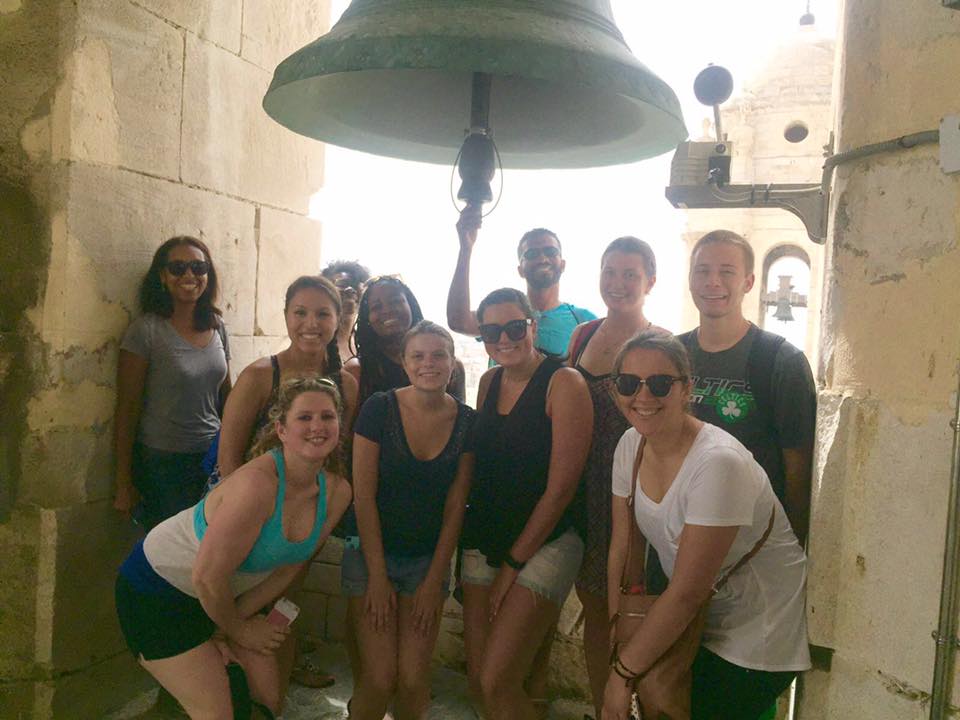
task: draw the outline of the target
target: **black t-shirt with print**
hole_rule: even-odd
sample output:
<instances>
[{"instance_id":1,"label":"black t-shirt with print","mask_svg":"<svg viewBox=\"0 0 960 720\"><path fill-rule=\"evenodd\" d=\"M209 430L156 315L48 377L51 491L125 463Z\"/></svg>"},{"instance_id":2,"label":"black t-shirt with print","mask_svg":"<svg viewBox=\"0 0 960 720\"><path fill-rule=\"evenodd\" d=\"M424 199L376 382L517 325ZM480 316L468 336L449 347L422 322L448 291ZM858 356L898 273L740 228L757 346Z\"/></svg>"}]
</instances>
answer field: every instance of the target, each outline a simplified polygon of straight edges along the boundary
<instances>
[{"instance_id":1,"label":"black t-shirt with print","mask_svg":"<svg viewBox=\"0 0 960 720\"><path fill-rule=\"evenodd\" d=\"M697 418L726 430L746 446L766 472L779 499L784 501L785 483L782 449L809 447L813 441L816 411L816 389L809 363L801 350L784 341L774 355L769 396L764 402L768 407L759 407L750 381L748 367L754 341L762 331L752 324L747 333L734 347L718 352L706 352L700 348L696 330L677 336L688 350L693 370L693 384L692 409ZM753 372L764 372L758 368Z\"/></svg>"}]
</instances>

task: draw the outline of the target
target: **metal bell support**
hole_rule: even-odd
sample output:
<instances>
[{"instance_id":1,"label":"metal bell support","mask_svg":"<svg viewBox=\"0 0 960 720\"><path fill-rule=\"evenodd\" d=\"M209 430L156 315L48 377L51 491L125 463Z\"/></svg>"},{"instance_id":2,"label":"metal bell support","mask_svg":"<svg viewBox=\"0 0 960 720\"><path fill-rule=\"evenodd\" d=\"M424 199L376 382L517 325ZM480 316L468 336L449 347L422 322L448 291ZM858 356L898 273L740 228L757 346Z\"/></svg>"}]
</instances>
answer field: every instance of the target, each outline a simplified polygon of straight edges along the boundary
<instances>
[{"instance_id":1,"label":"metal bell support","mask_svg":"<svg viewBox=\"0 0 960 720\"><path fill-rule=\"evenodd\" d=\"M487 175L492 149L486 141L493 134L504 168L567 168L609 165L641 160L673 149L687 136L675 92L633 56L613 20L609 0L354 0L330 32L291 55L278 66L263 102L264 110L279 123L300 134L345 147L391 157L451 165L468 132L481 138L464 151L480 157L481 169L470 177Z\"/></svg>"}]
</instances>

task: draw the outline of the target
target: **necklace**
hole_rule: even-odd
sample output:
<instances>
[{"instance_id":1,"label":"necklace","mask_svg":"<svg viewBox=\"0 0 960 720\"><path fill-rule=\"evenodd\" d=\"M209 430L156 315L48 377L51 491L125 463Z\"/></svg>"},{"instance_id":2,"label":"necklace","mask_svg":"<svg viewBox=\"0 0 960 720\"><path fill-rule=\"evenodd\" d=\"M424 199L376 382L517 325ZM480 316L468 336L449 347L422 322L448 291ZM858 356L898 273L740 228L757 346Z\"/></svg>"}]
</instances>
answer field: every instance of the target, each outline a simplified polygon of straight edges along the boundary
<instances>
[{"instance_id":1,"label":"necklace","mask_svg":"<svg viewBox=\"0 0 960 720\"><path fill-rule=\"evenodd\" d=\"M635 334L649 330L652 326L652 321L648 321L646 326L624 338L612 338L612 342L602 343L599 349L599 354L602 356L608 356L619 351L625 341ZM597 332L602 331L604 326L602 324Z\"/></svg>"}]
</instances>

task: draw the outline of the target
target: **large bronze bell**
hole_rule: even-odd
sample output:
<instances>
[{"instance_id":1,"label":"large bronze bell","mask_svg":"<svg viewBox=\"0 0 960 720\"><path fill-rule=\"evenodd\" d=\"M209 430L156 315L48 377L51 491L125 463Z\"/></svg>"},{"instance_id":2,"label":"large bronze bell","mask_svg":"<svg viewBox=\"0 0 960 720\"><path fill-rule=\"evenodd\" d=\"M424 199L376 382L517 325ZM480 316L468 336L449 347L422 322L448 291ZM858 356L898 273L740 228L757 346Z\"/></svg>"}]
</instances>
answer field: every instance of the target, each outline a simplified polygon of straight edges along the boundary
<instances>
[{"instance_id":1,"label":"large bronze bell","mask_svg":"<svg viewBox=\"0 0 960 720\"><path fill-rule=\"evenodd\" d=\"M504 168L567 168L619 164L654 156L675 148L687 135L675 92L633 56L614 22L609 0L354 0L338 23L325 35L291 55L278 66L262 106L271 117L297 133L342 146L386 156L446 164L452 164L468 130L491 128ZM476 79L490 76L488 97L478 100Z\"/></svg>"}]
</instances>

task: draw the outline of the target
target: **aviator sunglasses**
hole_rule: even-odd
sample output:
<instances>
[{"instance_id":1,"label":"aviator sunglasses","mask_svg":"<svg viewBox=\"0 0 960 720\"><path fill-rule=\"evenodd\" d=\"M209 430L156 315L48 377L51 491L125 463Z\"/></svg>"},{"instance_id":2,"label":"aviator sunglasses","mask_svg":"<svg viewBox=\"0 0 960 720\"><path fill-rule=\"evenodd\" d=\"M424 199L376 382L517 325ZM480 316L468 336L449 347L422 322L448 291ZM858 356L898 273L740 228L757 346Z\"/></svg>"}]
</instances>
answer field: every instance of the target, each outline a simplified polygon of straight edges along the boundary
<instances>
[{"instance_id":1,"label":"aviator sunglasses","mask_svg":"<svg viewBox=\"0 0 960 720\"><path fill-rule=\"evenodd\" d=\"M475 339L479 342L483 342L492 344L498 342L502 333L506 333L509 340L514 341L518 341L524 338L527 333L527 328L532 322L530 318L511 320L503 325L493 323L480 325L479 328L480 335Z\"/></svg>"},{"instance_id":2,"label":"aviator sunglasses","mask_svg":"<svg viewBox=\"0 0 960 720\"><path fill-rule=\"evenodd\" d=\"M646 385L652 395L658 398L666 397L670 392L674 383L679 382L685 382L688 378L662 374L650 375L645 379L633 374L617 374L614 379L614 385L619 395L627 397L635 395L643 385Z\"/></svg>"},{"instance_id":3,"label":"aviator sunglasses","mask_svg":"<svg viewBox=\"0 0 960 720\"><path fill-rule=\"evenodd\" d=\"M180 277L184 275L189 268L194 276L198 277L207 275L210 269L210 264L204 260L195 260L189 261L176 260L166 263L165 268L169 273L175 277Z\"/></svg>"},{"instance_id":4,"label":"aviator sunglasses","mask_svg":"<svg viewBox=\"0 0 960 720\"><path fill-rule=\"evenodd\" d=\"M533 261L542 255L548 258L557 258L561 253L560 248L553 246L546 246L542 247L529 248L523 252L522 256L525 261Z\"/></svg>"}]
</instances>

